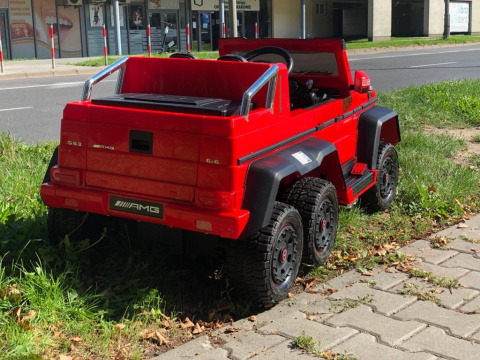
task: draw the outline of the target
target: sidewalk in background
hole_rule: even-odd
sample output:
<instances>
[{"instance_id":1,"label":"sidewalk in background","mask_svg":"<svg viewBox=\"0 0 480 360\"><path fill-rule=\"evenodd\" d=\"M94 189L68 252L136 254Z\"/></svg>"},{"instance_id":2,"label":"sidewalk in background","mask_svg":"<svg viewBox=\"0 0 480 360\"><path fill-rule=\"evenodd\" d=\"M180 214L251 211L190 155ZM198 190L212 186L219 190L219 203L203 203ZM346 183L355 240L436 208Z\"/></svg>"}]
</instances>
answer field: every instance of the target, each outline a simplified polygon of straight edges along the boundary
<instances>
[{"instance_id":1,"label":"sidewalk in background","mask_svg":"<svg viewBox=\"0 0 480 360\"><path fill-rule=\"evenodd\" d=\"M90 58L65 58L61 59L55 59L55 69L52 69L52 59L30 60L8 61L4 63L4 72L0 74L0 80L9 80L27 78L32 78L54 76L83 75L90 76L100 71L103 67L93 67L69 65L88 60Z\"/></svg>"},{"instance_id":2,"label":"sidewalk in background","mask_svg":"<svg viewBox=\"0 0 480 360\"><path fill-rule=\"evenodd\" d=\"M448 289L436 286L422 278L410 277L407 273L399 271L394 266L384 269L379 267L363 275L357 271L351 271L299 294L256 316L238 321L212 334L199 337L151 360L188 359L203 360L250 359L259 360L298 359L320 358L292 346L293 340L302 335L311 336L315 345L320 342L322 350L349 356L359 360L421 360L450 359L469 360L478 359L480 352L480 214L465 223L451 227L425 240L419 240L398 251L416 256L417 260L410 266L430 273L437 278L458 279L460 286ZM433 248L430 240L443 236L452 240L442 249ZM431 298L423 302L413 292Z\"/></svg>"}]
</instances>

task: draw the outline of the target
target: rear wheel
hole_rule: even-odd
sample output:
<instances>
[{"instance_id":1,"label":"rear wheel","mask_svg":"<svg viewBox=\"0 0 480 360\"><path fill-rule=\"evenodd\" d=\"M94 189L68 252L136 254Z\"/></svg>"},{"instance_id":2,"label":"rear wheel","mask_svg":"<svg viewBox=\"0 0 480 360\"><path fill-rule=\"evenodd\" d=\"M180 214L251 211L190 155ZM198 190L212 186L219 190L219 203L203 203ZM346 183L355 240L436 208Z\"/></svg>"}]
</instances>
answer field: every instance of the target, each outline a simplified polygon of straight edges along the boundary
<instances>
[{"instance_id":1,"label":"rear wheel","mask_svg":"<svg viewBox=\"0 0 480 360\"><path fill-rule=\"evenodd\" d=\"M338 226L338 200L336 190L333 184L325 180L316 178L303 178L296 182L291 190L286 196L286 201L293 206L297 208L302 218L304 230L304 242L303 261L316 266L321 266L325 265L333 248Z\"/></svg>"},{"instance_id":2,"label":"rear wheel","mask_svg":"<svg viewBox=\"0 0 480 360\"><path fill-rule=\"evenodd\" d=\"M270 224L245 241L238 242L228 249L227 267L230 279L233 283L235 290L256 303L277 303L286 297L295 283L302 257L303 243L303 228L301 218L297 210L290 206L276 201L273 211Z\"/></svg>"},{"instance_id":3,"label":"rear wheel","mask_svg":"<svg viewBox=\"0 0 480 360\"><path fill-rule=\"evenodd\" d=\"M398 183L398 171L399 167L398 160L398 156L394 146L388 143L381 143L378 152L377 167L378 171L376 184L361 196L361 206L365 208L370 212L374 212L387 210L391 205L394 200Z\"/></svg>"}]
</instances>

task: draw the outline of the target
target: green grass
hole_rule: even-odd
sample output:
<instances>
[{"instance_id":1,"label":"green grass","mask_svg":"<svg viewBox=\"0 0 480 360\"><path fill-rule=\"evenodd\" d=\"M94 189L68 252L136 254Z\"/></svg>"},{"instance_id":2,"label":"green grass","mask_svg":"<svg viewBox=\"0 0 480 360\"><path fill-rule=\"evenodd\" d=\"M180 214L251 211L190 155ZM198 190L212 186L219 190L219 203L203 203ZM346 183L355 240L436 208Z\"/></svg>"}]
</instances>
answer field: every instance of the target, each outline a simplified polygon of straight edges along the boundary
<instances>
[{"instance_id":1,"label":"green grass","mask_svg":"<svg viewBox=\"0 0 480 360\"><path fill-rule=\"evenodd\" d=\"M0 136L0 286L0 359L21 359L54 358L64 354L81 358L126 358L137 359L152 356L163 348L145 336L145 331L158 331L174 345L190 338L189 332L165 323L167 317L172 325L179 325L187 316L195 323L200 320L211 323L234 320L251 315L254 310L249 303L231 298L228 280L224 277L221 263L201 258L187 260L165 256L165 245L145 239L131 239L126 231L114 232L107 230L107 237L91 248L98 239L90 239L77 243L65 242L62 248L52 247L46 239L46 210L39 196L39 187L56 143L27 145L4 134ZM478 126L476 115L479 81L460 81L403 89L379 95L379 104L394 108L398 113L402 131L402 142L397 145L401 170L397 199L389 212L371 215L364 213L360 207L342 208L340 215L340 226L333 255L327 267L315 269L306 266L302 276L312 275L324 279L350 268L369 268L378 264L395 264L409 261L408 257L393 250L384 255L375 255L375 249L393 243L400 245L458 221L466 215L480 211L480 172L469 167L479 158L471 157L467 166L455 163L456 154L466 146L464 142L445 135L436 136L424 131L427 127L467 127Z\"/></svg>"},{"instance_id":2,"label":"green grass","mask_svg":"<svg viewBox=\"0 0 480 360\"><path fill-rule=\"evenodd\" d=\"M105 61L104 57L95 58L73 64L77 66L105 66ZM201 59L218 59L218 52L205 51L201 52L192 51L191 53ZM110 65L124 56L107 56L107 63ZM153 53L152 56L155 57L159 57L166 58L170 57L172 53ZM148 56L148 54L142 54L140 55L131 55L134 56Z\"/></svg>"},{"instance_id":3,"label":"green grass","mask_svg":"<svg viewBox=\"0 0 480 360\"><path fill-rule=\"evenodd\" d=\"M440 45L452 45L470 43L480 42L480 36L464 35L454 35L445 40L441 37L431 37L433 38L417 37L410 38L402 37L401 38L393 37L387 41L370 42L367 38L348 41L346 43L348 49L382 48L395 47L417 46Z\"/></svg>"}]
</instances>

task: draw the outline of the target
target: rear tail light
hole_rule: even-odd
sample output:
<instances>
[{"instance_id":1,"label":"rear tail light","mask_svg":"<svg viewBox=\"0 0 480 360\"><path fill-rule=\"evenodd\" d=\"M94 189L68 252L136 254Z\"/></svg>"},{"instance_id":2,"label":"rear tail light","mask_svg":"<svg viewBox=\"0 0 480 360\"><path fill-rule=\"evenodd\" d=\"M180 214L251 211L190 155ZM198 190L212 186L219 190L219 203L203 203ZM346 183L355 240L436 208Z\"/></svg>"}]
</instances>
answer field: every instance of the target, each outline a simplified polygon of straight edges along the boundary
<instances>
[{"instance_id":1,"label":"rear tail light","mask_svg":"<svg viewBox=\"0 0 480 360\"><path fill-rule=\"evenodd\" d=\"M355 71L354 90L357 92L361 93L365 93L369 91L371 86L370 78L369 77L365 72L361 71Z\"/></svg>"},{"instance_id":2,"label":"rear tail light","mask_svg":"<svg viewBox=\"0 0 480 360\"><path fill-rule=\"evenodd\" d=\"M197 193L197 203L199 206L214 209L225 211L234 211L237 207L237 192L227 192L204 190L199 190Z\"/></svg>"},{"instance_id":3,"label":"rear tail light","mask_svg":"<svg viewBox=\"0 0 480 360\"><path fill-rule=\"evenodd\" d=\"M68 185L80 186L82 183L82 173L78 170L59 168L58 166L54 166L51 170L51 178L53 183Z\"/></svg>"}]
</instances>

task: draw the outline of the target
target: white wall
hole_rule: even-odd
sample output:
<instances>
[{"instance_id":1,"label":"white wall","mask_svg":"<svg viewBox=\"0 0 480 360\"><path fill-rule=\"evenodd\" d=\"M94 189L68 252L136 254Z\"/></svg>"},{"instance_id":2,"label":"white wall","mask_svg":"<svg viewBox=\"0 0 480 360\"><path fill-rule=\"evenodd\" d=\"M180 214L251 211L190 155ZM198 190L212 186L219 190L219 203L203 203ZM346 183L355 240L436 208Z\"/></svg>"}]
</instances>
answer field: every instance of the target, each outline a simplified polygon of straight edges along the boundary
<instances>
[{"instance_id":1,"label":"white wall","mask_svg":"<svg viewBox=\"0 0 480 360\"><path fill-rule=\"evenodd\" d=\"M425 0L424 26L424 32L426 36L435 37L443 35L444 29L444 24L445 4L444 0Z\"/></svg>"},{"instance_id":2,"label":"white wall","mask_svg":"<svg viewBox=\"0 0 480 360\"><path fill-rule=\"evenodd\" d=\"M392 0L368 0L368 38L372 41L390 40L391 36L392 8Z\"/></svg>"},{"instance_id":3,"label":"white wall","mask_svg":"<svg viewBox=\"0 0 480 360\"><path fill-rule=\"evenodd\" d=\"M277 38L301 38L301 0L273 0L272 7L272 16L273 20L272 25L272 37Z\"/></svg>"}]
</instances>

